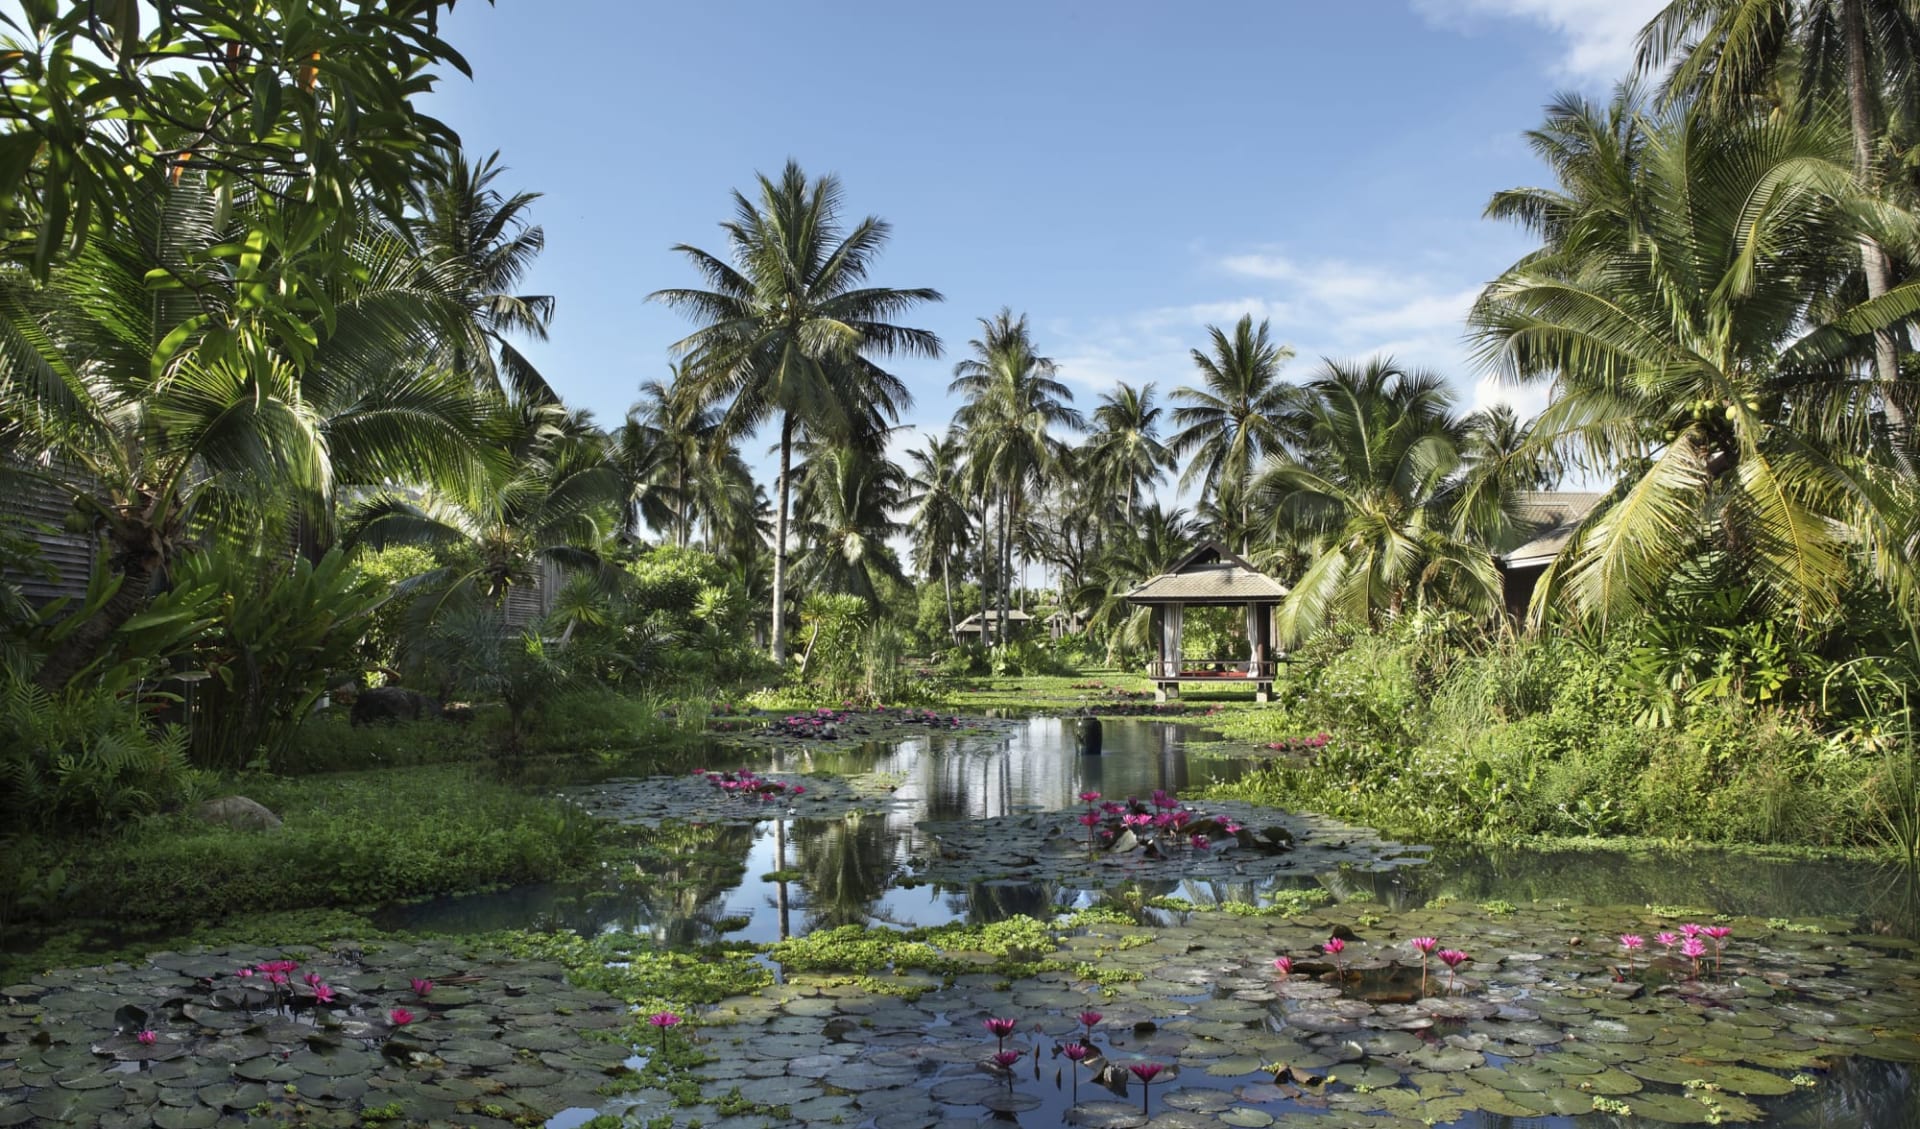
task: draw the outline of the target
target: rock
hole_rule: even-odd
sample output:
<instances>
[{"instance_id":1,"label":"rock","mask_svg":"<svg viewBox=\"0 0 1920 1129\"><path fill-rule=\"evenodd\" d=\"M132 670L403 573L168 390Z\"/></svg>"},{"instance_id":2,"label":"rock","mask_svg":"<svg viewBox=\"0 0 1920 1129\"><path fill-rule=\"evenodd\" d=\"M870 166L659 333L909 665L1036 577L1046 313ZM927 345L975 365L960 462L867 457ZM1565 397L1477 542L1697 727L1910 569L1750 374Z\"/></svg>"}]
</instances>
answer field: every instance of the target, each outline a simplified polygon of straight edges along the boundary
<instances>
[{"instance_id":1,"label":"rock","mask_svg":"<svg viewBox=\"0 0 1920 1129\"><path fill-rule=\"evenodd\" d=\"M398 687L381 687L363 691L354 702L350 717L352 724L356 726L370 724L377 721L393 722L430 718L439 713L439 705L431 698L418 692Z\"/></svg>"},{"instance_id":2,"label":"rock","mask_svg":"<svg viewBox=\"0 0 1920 1129\"><path fill-rule=\"evenodd\" d=\"M238 830L270 830L279 828L283 821L263 805L246 797L234 795L206 801L193 810L195 817L203 821Z\"/></svg>"}]
</instances>

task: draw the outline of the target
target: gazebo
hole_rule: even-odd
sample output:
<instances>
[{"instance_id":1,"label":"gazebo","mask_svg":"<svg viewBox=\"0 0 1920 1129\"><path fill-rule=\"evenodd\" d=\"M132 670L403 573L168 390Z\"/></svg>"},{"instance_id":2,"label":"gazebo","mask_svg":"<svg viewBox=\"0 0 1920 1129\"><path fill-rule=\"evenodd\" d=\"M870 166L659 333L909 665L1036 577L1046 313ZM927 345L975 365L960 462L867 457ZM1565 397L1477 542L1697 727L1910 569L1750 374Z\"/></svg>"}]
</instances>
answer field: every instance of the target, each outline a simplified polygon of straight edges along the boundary
<instances>
[{"instance_id":1,"label":"gazebo","mask_svg":"<svg viewBox=\"0 0 1920 1129\"><path fill-rule=\"evenodd\" d=\"M1150 608L1156 655L1146 673L1155 684L1157 701L1178 697L1180 683L1254 682L1258 702L1269 702L1278 661L1273 642L1273 612L1290 590L1218 543L1210 541L1196 549L1167 573L1151 578L1126 595L1129 603ZM1185 607L1190 606L1245 606L1248 647L1247 660L1231 662L1199 661L1189 664L1182 660L1182 632Z\"/></svg>"}]
</instances>

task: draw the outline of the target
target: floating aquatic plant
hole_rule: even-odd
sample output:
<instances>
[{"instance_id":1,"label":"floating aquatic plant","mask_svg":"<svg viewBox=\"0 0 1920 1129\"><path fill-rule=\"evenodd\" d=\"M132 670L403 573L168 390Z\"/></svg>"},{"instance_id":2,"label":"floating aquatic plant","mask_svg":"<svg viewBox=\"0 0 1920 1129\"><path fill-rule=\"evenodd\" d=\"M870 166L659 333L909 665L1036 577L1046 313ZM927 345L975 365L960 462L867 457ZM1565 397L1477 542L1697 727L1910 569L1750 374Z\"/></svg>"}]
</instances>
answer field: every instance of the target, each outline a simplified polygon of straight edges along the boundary
<instances>
[{"instance_id":1,"label":"floating aquatic plant","mask_svg":"<svg viewBox=\"0 0 1920 1129\"><path fill-rule=\"evenodd\" d=\"M683 1019L680 1015L672 1011L668 1010L655 1013L649 1016L648 1023L661 1032L661 1051L663 1058L667 1051L667 1044L668 1032L682 1023Z\"/></svg>"},{"instance_id":2,"label":"floating aquatic plant","mask_svg":"<svg viewBox=\"0 0 1920 1129\"><path fill-rule=\"evenodd\" d=\"M1078 1067L1092 1052L1092 1048L1084 1042L1066 1044L1061 1049L1062 1055L1069 1060L1070 1066L1068 1072L1071 1079L1073 1102L1077 1104L1077 1087Z\"/></svg>"},{"instance_id":3,"label":"floating aquatic plant","mask_svg":"<svg viewBox=\"0 0 1920 1129\"><path fill-rule=\"evenodd\" d=\"M1285 978L1291 975L1294 965L1292 958L1287 956L1281 956L1274 959L1272 963L1281 978Z\"/></svg>"},{"instance_id":4,"label":"floating aquatic plant","mask_svg":"<svg viewBox=\"0 0 1920 1129\"><path fill-rule=\"evenodd\" d=\"M1618 940L1627 957L1627 974L1630 978L1634 970L1634 954L1644 946L1645 942L1642 936L1631 934L1621 934Z\"/></svg>"},{"instance_id":5,"label":"floating aquatic plant","mask_svg":"<svg viewBox=\"0 0 1920 1129\"><path fill-rule=\"evenodd\" d=\"M1016 1020L1009 1018L987 1018L982 1025L997 1038L999 1051L1005 1052L1005 1038L1012 1033L1016 1026Z\"/></svg>"},{"instance_id":6,"label":"floating aquatic plant","mask_svg":"<svg viewBox=\"0 0 1920 1129\"><path fill-rule=\"evenodd\" d=\"M1471 957L1463 951L1450 949L1440 950L1437 956L1449 969L1448 988L1450 992L1455 988L1455 974L1459 965L1470 961Z\"/></svg>"},{"instance_id":7,"label":"floating aquatic plant","mask_svg":"<svg viewBox=\"0 0 1920 1129\"><path fill-rule=\"evenodd\" d=\"M1345 941L1341 938L1336 936L1330 938L1320 946L1322 951L1334 960L1336 975L1344 979L1345 975L1344 962L1340 959L1345 947Z\"/></svg>"},{"instance_id":8,"label":"floating aquatic plant","mask_svg":"<svg viewBox=\"0 0 1920 1129\"><path fill-rule=\"evenodd\" d=\"M1166 1069L1166 1065L1156 1062L1146 1062L1130 1065L1130 1072L1142 1081L1143 1096L1142 1114L1149 1114L1150 1087L1154 1079Z\"/></svg>"}]
</instances>

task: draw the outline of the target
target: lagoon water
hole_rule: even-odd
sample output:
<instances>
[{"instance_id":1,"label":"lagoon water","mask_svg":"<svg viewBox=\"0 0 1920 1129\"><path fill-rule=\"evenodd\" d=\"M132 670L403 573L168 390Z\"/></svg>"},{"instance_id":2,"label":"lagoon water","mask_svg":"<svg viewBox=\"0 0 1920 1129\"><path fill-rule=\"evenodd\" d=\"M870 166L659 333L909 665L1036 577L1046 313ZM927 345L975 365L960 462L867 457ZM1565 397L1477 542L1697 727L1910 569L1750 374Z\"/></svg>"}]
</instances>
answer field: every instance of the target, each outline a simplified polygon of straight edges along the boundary
<instances>
[{"instance_id":1,"label":"lagoon water","mask_svg":"<svg viewBox=\"0 0 1920 1129\"><path fill-rule=\"evenodd\" d=\"M678 831L685 839L665 861L611 868L592 882L530 887L390 908L378 920L387 927L452 931L539 926L628 931L678 945L725 939L764 942L855 922L899 928L1052 913L1091 904L1096 894L1069 884L985 882L941 886L918 876L940 844L922 824L1071 810L1085 789L1116 797L1192 792L1250 771L1252 762L1191 753L1183 725L1147 720L1107 721L1103 757L1080 756L1071 721L1031 718L989 735L932 733L849 748L797 746L751 756L710 749L708 767L876 775L890 790L885 811L827 819L783 818ZM1165 881L1147 884L1145 893L1177 896L1196 904L1258 903L1278 886L1324 889L1335 900L1385 915L1457 903L1471 919L1483 904L1567 910L1570 921L1590 907L1687 907L1692 914L1819 922L1833 932L1882 936L1892 947L1915 932L1914 877L1898 868L1709 851L1596 852L1452 848L1433 852L1423 864L1379 869L1341 868L1254 881ZM1865 1057L1836 1058L1814 1089L1764 1101L1767 1124L1842 1129L1920 1126L1913 1065ZM1625 1127L1659 1122L1599 1113L1519 1119L1475 1113L1444 1123L1469 1129L1533 1126ZM1058 1088L1054 1063L1020 1087L1039 1096L1039 1107L1002 1120L1059 1125L1072 1101ZM1183 1087L1232 1089L1234 1079L1184 1073ZM1326 1109L1329 1128L1363 1123ZM1152 910L1163 925L1179 926L1183 915ZM966 1011L969 1000L941 1005ZM1490 1052L1489 1066L1510 1065ZM618 780L590 786L619 790Z\"/></svg>"}]
</instances>

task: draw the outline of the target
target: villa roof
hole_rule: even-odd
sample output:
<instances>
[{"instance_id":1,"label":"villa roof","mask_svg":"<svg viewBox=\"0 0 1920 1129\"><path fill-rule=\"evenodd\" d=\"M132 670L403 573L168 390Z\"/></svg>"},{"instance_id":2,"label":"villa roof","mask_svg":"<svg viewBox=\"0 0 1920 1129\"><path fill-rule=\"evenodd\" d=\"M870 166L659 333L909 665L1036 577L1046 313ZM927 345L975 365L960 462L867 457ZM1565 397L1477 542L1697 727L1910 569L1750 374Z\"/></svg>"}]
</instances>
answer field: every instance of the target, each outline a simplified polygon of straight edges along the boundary
<instances>
[{"instance_id":1,"label":"villa roof","mask_svg":"<svg viewBox=\"0 0 1920 1129\"><path fill-rule=\"evenodd\" d=\"M1130 604L1277 604L1287 596L1289 589L1216 542L1208 542L1197 548L1168 572L1152 578L1133 589L1126 597Z\"/></svg>"},{"instance_id":2,"label":"villa roof","mask_svg":"<svg viewBox=\"0 0 1920 1129\"><path fill-rule=\"evenodd\" d=\"M1602 492L1560 492L1541 491L1522 493L1516 506L1516 522L1525 541L1515 547L1496 555L1496 560L1505 568L1545 567L1565 547L1578 525L1606 495Z\"/></svg>"},{"instance_id":3,"label":"villa roof","mask_svg":"<svg viewBox=\"0 0 1920 1129\"><path fill-rule=\"evenodd\" d=\"M956 625L955 630L959 632L977 632L982 628L983 614L976 612L963 619ZM1034 618L1016 607L1007 613L1007 623L1016 625L1029 622ZM997 624L1001 618L1000 609L991 609L985 615L985 619Z\"/></svg>"}]
</instances>

